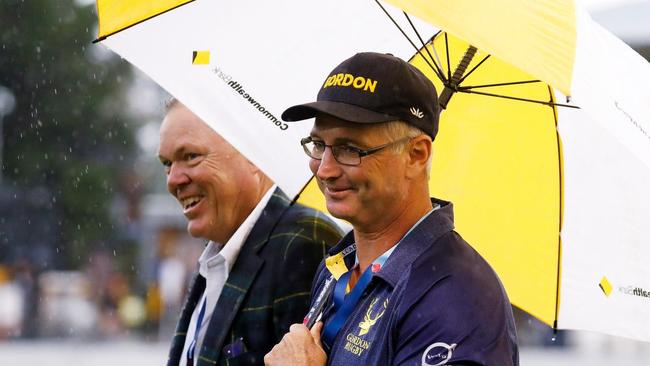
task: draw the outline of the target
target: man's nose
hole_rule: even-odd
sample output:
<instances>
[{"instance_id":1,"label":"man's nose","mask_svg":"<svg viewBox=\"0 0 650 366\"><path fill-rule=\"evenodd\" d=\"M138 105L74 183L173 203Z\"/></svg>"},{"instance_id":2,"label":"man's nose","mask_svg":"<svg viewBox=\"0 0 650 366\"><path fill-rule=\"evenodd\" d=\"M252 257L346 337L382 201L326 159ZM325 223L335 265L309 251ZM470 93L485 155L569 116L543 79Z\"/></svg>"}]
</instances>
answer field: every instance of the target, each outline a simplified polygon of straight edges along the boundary
<instances>
[{"instance_id":1,"label":"man's nose","mask_svg":"<svg viewBox=\"0 0 650 366\"><path fill-rule=\"evenodd\" d=\"M320 161L316 160L318 164L317 169L314 173L319 179L324 180L330 180L339 177L342 171L340 164L335 158L331 147L326 147L322 157Z\"/></svg>"},{"instance_id":2,"label":"man's nose","mask_svg":"<svg viewBox=\"0 0 650 366\"><path fill-rule=\"evenodd\" d=\"M186 169L179 165L174 163L173 162L169 168L167 176L167 188L170 193L175 194L176 190L191 181L187 173Z\"/></svg>"}]
</instances>

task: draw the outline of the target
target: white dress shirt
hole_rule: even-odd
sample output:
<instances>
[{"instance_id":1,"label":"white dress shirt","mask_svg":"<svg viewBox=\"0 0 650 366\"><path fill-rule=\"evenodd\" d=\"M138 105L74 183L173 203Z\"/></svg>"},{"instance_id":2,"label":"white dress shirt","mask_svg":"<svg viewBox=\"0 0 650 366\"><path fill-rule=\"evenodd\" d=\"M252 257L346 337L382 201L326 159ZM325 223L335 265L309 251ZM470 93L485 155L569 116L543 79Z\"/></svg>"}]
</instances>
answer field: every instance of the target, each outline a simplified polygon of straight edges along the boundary
<instances>
[{"instance_id":1,"label":"white dress shirt","mask_svg":"<svg viewBox=\"0 0 650 366\"><path fill-rule=\"evenodd\" d=\"M194 310L189 325L179 366L187 366L187 353L195 335L200 309L206 300L206 310L199 331L194 353L194 366L197 362L199 351L203 342L214 308L223 288L231 269L235 262L244 243L271 197L277 186L273 185L265 194L254 209L239 227L225 245L210 241L207 245L199 259L199 272L206 280L206 288L204 293Z\"/></svg>"}]
</instances>

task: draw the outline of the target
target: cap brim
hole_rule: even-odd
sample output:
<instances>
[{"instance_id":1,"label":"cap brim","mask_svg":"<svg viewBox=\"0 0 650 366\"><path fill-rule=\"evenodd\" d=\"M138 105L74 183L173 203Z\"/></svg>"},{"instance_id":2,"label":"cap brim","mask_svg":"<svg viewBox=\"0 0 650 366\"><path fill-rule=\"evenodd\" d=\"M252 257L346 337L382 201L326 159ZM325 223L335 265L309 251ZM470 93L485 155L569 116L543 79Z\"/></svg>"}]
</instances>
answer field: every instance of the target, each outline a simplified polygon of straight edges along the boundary
<instances>
[{"instance_id":1,"label":"cap brim","mask_svg":"<svg viewBox=\"0 0 650 366\"><path fill-rule=\"evenodd\" d=\"M367 109L346 103L327 101L318 101L316 102L308 103L294 106L289 108L282 113L281 117L284 121L289 122L299 121L311 118L315 118L318 114L326 114L346 121L358 123L374 123L394 121L400 118L383 113L374 112Z\"/></svg>"}]
</instances>

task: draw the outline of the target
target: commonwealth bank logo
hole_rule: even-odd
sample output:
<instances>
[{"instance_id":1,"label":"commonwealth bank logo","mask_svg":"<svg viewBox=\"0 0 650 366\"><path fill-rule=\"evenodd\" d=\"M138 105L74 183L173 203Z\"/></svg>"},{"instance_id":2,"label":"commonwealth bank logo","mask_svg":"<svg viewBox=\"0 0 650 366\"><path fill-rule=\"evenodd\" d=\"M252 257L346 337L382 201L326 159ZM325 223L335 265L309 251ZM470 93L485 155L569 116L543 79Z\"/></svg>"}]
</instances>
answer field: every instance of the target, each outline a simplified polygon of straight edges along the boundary
<instances>
[{"instance_id":1,"label":"commonwealth bank logo","mask_svg":"<svg viewBox=\"0 0 650 366\"><path fill-rule=\"evenodd\" d=\"M599 283L600 290L601 289L605 295L605 296L610 297L616 288L618 294L619 293L636 297L640 297L650 301L650 291L645 288L645 289L637 284L627 285L620 285L620 283L616 283L616 287L605 277L604 275Z\"/></svg>"},{"instance_id":2,"label":"commonwealth bank logo","mask_svg":"<svg viewBox=\"0 0 650 366\"><path fill-rule=\"evenodd\" d=\"M613 286L605 276L604 275L599 284L599 286L605 295L605 296L609 297L610 296L613 289Z\"/></svg>"},{"instance_id":3,"label":"commonwealth bank logo","mask_svg":"<svg viewBox=\"0 0 650 366\"><path fill-rule=\"evenodd\" d=\"M208 65L210 62L210 51L208 50L198 50L192 52L192 64L195 65Z\"/></svg>"}]
</instances>

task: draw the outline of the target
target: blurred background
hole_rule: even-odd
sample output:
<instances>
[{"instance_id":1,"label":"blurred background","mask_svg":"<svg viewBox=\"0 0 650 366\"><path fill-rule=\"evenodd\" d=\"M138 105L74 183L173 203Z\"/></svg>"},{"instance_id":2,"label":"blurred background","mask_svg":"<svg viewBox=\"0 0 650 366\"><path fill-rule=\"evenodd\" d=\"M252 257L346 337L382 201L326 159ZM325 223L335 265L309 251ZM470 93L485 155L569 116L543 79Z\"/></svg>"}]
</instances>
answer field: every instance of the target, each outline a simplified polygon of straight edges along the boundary
<instances>
[{"instance_id":1,"label":"blurred background","mask_svg":"<svg viewBox=\"0 0 650 366\"><path fill-rule=\"evenodd\" d=\"M190 238L185 231L185 220L177 203L166 193L164 173L157 159L158 128L168 95L144 75L101 45L92 44L97 33L94 1L82 0L1 0L0 5L0 365L62 365L71 363L83 365L163 365L191 272L202 249L202 241ZM515 308L523 365L629 365L650 364L650 344L585 332L552 330ZM624 40L643 56L650 59L650 1L584 0L594 19Z\"/></svg>"}]
</instances>

